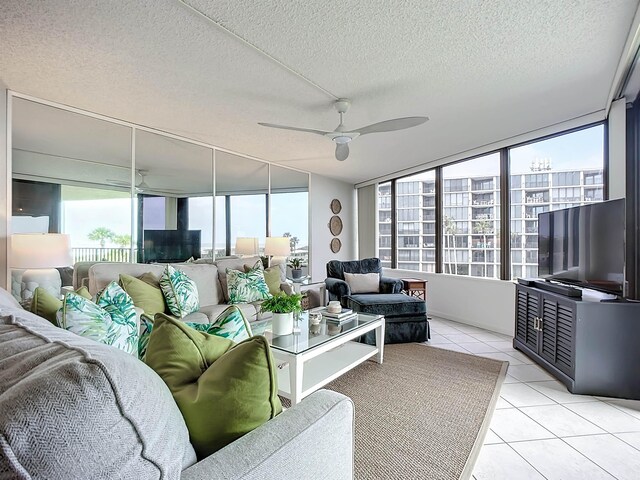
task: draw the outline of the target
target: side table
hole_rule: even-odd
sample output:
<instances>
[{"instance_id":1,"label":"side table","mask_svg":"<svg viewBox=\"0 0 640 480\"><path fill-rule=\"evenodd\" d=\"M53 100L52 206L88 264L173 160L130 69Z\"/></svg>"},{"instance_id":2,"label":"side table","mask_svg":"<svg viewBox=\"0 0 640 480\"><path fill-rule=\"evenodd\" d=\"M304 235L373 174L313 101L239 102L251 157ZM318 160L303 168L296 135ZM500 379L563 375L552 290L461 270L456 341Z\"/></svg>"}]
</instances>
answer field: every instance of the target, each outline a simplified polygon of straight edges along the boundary
<instances>
[{"instance_id":1,"label":"side table","mask_svg":"<svg viewBox=\"0 0 640 480\"><path fill-rule=\"evenodd\" d=\"M403 292L409 296L417 298L426 301L427 292L426 288L427 281L425 280L409 278L402 278L403 286Z\"/></svg>"},{"instance_id":2,"label":"side table","mask_svg":"<svg viewBox=\"0 0 640 480\"><path fill-rule=\"evenodd\" d=\"M301 279L287 279L292 282L293 290L296 293L302 294L301 306L303 310L326 305L326 287L324 282L311 282L309 277L305 277Z\"/></svg>"},{"instance_id":3,"label":"side table","mask_svg":"<svg viewBox=\"0 0 640 480\"><path fill-rule=\"evenodd\" d=\"M427 282L426 280L411 278L402 278L403 286L403 293L409 296L423 300L426 302L427 298ZM431 317L427 316L427 319L431 319Z\"/></svg>"}]
</instances>

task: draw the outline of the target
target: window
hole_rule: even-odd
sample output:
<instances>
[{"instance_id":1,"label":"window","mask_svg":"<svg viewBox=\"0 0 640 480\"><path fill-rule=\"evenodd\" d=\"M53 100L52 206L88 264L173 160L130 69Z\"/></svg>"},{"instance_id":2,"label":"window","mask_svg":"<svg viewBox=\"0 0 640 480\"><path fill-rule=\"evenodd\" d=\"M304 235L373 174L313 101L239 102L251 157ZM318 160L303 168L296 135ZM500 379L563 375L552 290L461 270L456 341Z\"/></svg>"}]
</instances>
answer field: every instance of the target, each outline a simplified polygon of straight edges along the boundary
<instances>
[{"instance_id":1,"label":"window","mask_svg":"<svg viewBox=\"0 0 640 480\"><path fill-rule=\"evenodd\" d=\"M399 209L397 212L397 221L415 221L419 220L419 216L420 210L417 208L413 209Z\"/></svg>"},{"instance_id":2,"label":"window","mask_svg":"<svg viewBox=\"0 0 640 480\"><path fill-rule=\"evenodd\" d=\"M396 209L395 216L397 224L397 254L398 268L402 265L411 266L410 270L427 271L435 271L435 199L435 171L432 170L396 180ZM423 252L432 252L433 265L423 257Z\"/></svg>"},{"instance_id":3,"label":"window","mask_svg":"<svg viewBox=\"0 0 640 480\"><path fill-rule=\"evenodd\" d=\"M391 224L392 220L391 203L391 182L378 184L378 218L379 222L378 227L378 245L379 249L378 253L382 266L387 268L391 267Z\"/></svg>"},{"instance_id":4,"label":"window","mask_svg":"<svg viewBox=\"0 0 640 480\"><path fill-rule=\"evenodd\" d=\"M412 181L408 179L404 179L397 182L397 195L408 194L415 194L419 193L420 182L416 181Z\"/></svg>"},{"instance_id":5,"label":"window","mask_svg":"<svg viewBox=\"0 0 640 480\"><path fill-rule=\"evenodd\" d=\"M513 181L515 177L524 177L524 185L526 189L524 195L524 218L518 218L512 208L511 224L511 248L527 248L524 257L511 255L511 275L513 279L523 274L528 277L537 277L537 218L539 213L602 200L604 153L604 125L598 125L544 140L508 149L511 175L510 197L513 204L520 203L515 201L522 193L520 185ZM524 241L520 232L525 232Z\"/></svg>"},{"instance_id":6,"label":"window","mask_svg":"<svg viewBox=\"0 0 640 480\"><path fill-rule=\"evenodd\" d=\"M452 192L467 191L469 187L467 186L468 182L466 178L462 178L458 179L444 180L444 192Z\"/></svg>"},{"instance_id":7,"label":"window","mask_svg":"<svg viewBox=\"0 0 640 480\"><path fill-rule=\"evenodd\" d=\"M397 208L414 208L419 206L419 202L420 198L418 195L404 195L398 196L397 203Z\"/></svg>"},{"instance_id":8,"label":"window","mask_svg":"<svg viewBox=\"0 0 640 480\"><path fill-rule=\"evenodd\" d=\"M571 172L561 172L552 174L552 182L553 186L567 186L580 185L580 172L576 171Z\"/></svg>"},{"instance_id":9,"label":"window","mask_svg":"<svg viewBox=\"0 0 640 480\"><path fill-rule=\"evenodd\" d=\"M231 253L234 254L237 237L247 237L264 238L266 235L266 195L260 194L255 195L230 195L230 225Z\"/></svg>"},{"instance_id":10,"label":"window","mask_svg":"<svg viewBox=\"0 0 640 480\"><path fill-rule=\"evenodd\" d=\"M444 206L464 206L468 205L468 201L469 195L468 193L460 193L456 194L444 194Z\"/></svg>"},{"instance_id":11,"label":"window","mask_svg":"<svg viewBox=\"0 0 640 480\"><path fill-rule=\"evenodd\" d=\"M444 185L443 232L443 272L461 275L484 276L495 276L499 271L499 228L496 228L499 209L499 192L494 192L494 189L499 189L500 153L494 153L444 167L442 167L442 176ZM470 262L481 262L491 266L491 268L470 268ZM473 251L468 250L472 247Z\"/></svg>"},{"instance_id":12,"label":"window","mask_svg":"<svg viewBox=\"0 0 640 480\"><path fill-rule=\"evenodd\" d=\"M378 186L379 254L384 266L431 272L500 278L510 269L502 265L501 236L505 236L512 253L503 260L510 263L511 277L537 277L538 215L553 210L602 201L604 197L604 123L525 144L503 148L498 151L383 183ZM509 192L500 192L503 181L501 160L506 157L509 163ZM509 198L509 218L502 218L501 201L503 196ZM436 242L436 228L440 236ZM436 184L436 174L441 183ZM391 236L394 231L396 242ZM442 263L436 266L436 259Z\"/></svg>"}]
</instances>

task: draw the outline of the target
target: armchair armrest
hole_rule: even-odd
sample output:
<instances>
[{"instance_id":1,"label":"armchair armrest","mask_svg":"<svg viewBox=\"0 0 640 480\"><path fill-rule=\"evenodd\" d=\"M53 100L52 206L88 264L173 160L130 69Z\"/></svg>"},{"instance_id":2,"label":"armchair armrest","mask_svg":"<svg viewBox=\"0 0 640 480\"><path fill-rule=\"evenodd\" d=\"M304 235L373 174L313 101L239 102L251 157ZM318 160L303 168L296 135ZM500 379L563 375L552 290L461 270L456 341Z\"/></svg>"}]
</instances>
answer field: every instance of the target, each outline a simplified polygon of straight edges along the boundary
<instances>
[{"instance_id":1,"label":"armchair armrest","mask_svg":"<svg viewBox=\"0 0 640 480\"><path fill-rule=\"evenodd\" d=\"M403 288L403 284L402 280L396 278L386 277L381 277L380 282L380 293L386 293L390 294L395 293L401 293Z\"/></svg>"},{"instance_id":2,"label":"armchair armrest","mask_svg":"<svg viewBox=\"0 0 640 480\"><path fill-rule=\"evenodd\" d=\"M351 293L349 285L343 280L335 278L326 278L325 283L327 290L329 294L329 300L336 300L340 301L343 296L350 295Z\"/></svg>"},{"instance_id":3,"label":"armchair armrest","mask_svg":"<svg viewBox=\"0 0 640 480\"><path fill-rule=\"evenodd\" d=\"M351 480L353 476L353 403L348 397L332 391L321 390L309 396L305 400L215 453L182 471L181 480L246 479L280 478L284 479L323 478Z\"/></svg>"}]
</instances>

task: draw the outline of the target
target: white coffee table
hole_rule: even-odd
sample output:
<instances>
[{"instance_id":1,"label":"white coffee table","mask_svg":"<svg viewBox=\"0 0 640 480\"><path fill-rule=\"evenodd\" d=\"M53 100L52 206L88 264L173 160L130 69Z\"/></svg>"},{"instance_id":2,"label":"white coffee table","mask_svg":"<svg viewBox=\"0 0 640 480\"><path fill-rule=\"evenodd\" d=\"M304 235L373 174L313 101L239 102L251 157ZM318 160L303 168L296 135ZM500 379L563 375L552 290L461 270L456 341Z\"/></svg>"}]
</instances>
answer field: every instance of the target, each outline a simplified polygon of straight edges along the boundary
<instances>
[{"instance_id":1,"label":"white coffee table","mask_svg":"<svg viewBox=\"0 0 640 480\"><path fill-rule=\"evenodd\" d=\"M307 312L303 312L298 323L301 332L282 336L273 336L270 321L255 322L252 326L254 334L262 334L268 339L275 361L279 365L278 374L279 395L289 399L292 405L299 403L302 399L373 356L378 363L383 364L385 318L380 315L357 314L357 317L339 326L326 322L324 318L319 325L309 325ZM352 341L365 333L375 329L376 345L374 346Z\"/></svg>"}]
</instances>

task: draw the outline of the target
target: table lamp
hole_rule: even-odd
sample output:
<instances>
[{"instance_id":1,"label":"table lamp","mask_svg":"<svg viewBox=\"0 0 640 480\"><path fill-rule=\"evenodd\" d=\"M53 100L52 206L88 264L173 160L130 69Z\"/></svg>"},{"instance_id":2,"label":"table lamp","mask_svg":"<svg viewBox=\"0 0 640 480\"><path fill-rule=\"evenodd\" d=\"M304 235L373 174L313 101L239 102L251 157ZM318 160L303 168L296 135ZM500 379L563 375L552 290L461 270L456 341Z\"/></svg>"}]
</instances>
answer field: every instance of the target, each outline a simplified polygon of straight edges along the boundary
<instances>
[{"instance_id":1,"label":"table lamp","mask_svg":"<svg viewBox=\"0 0 640 480\"><path fill-rule=\"evenodd\" d=\"M24 269L21 284L21 297L23 302L29 301L37 287L42 287L56 297L60 297L61 277L55 267L63 267L72 265L72 258L70 250L70 238L68 234L39 233L31 233L29 234L12 234L11 239L11 267L15 269Z\"/></svg>"},{"instance_id":2,"label":"table lamp","mask_svg":"<svg viewBox=\"0 0 640 480\"><path fill-rule=\"evenodd\" d=\"M235 250L235 255L254 255L258 254L258 237L237 237L236 241Z\"/></svg>"},{"instance_id":3,"label":"table lamp","mask_svg":"<svg viewBox=\"0 0 640 480\"><path fill-rule=\"evenodd\" d=\"M286 258L291 252L290 243L290 239L287 237L266 237L265 242L264 254L269 257L270 263L271 266L271 257L282 257Z\"/></svg>"}]
</instances>

